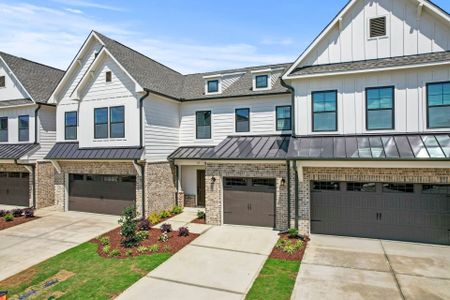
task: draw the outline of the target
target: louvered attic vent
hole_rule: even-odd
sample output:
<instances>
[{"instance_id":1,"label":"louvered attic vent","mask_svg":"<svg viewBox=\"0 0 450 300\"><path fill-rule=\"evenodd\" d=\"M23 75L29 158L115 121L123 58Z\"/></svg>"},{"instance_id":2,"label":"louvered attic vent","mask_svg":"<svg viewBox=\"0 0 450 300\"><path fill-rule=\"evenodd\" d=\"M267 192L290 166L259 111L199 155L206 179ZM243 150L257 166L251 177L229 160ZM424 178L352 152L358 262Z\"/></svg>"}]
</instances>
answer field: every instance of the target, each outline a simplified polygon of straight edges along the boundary
<instances>
[{"instance_id":1,"label":"louvered attic vent","mask_svg":"<svg viewBox=\"0 0 450 300\"><path fill-rule=\"evenodd\" d=\"M378 18L374 18L370 19L370 37L373 38L386 36L386 17L376 17Z\"/></svg>"}]
</instances>

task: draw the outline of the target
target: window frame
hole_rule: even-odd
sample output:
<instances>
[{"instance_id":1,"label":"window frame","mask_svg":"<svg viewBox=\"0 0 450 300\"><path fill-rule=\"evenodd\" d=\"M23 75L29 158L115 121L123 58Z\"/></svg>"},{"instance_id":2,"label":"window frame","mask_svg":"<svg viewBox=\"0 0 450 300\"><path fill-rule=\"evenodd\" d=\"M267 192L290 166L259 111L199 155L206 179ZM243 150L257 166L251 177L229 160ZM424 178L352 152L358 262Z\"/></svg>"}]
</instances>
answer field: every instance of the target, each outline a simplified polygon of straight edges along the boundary
<instances>
[{"instance_id":1,"label":"window frame","mask_svg":"<svg viewBox=\"0 0 450 300\"><path fill-rule=\"evenodd\" d=\"M216 94L220 93L220 80L218 79L209 79L207 80L206 81L206 94ZM217 90L215 91L210 91L209 88L209 83L212 82L217 82Z\"/></svg>"},{"instance_id":2,"label":"window frame","mask_svg":"<svg viewBox=\"0 0 450 300\"><path fill-rule=\"evenodd\" d=\"M9 140L9 118L7 117L0 117L0 126L1 126L1 122L2 120L6 120L6 129L1 129L1 127L0 128L0 132L2 131L6 131L6 140L2 141L1 139L0 142L1 143L7 143Z\"/></svg>"},{"instance_id":3,"label":"window frame","mask_svg":"<svg viewBox=\"0 0 450 300\"><path fill-rule=\"evenodd\" d=\"M105 74L105 82L107 83L111 83L112 81L112 72L110 71L106 71Z\"/></svg>"},{"instance_id":4,"label":"window frame","mask_svg":"<svg viewBox=\"0 0 450 300\"><path fill-rule=\"evenodd\" d=\"M64 136L65 140L77 140L78 138L77 130L78 126L78 111L66 111L64 115L64 129L65 127ZM75 113L76 121L76 123L77 124L68 126L67 123L67 114L69 114L70 113ZM71 139L67 138L67 128L75 128L75 138Z\"/></svg>"},{"instance_id":5,"label":"window frame","mask_svg":"<svg viewBox=\"0 0 450 300\"><path fill-rule=\"evenodd\" d=\"M235 132L238 133L246 132L250 132L250 128L251 126L250 121L251 117L250 114L250 108L236 108L235 111ZM246 110L248 114L248 118L247 123L248 123L247 130L238 130L238 117L237 112L241 110Z\"/></svg>"},{"instance_id":6,"label":"window frame","mask_svg":"<svg viewBox=\"0 0 450 300\"><path fill-rule=\"evenodd\" d=\"M395 130L395 86L390 86L370 87L365 88L365 111L366 127L366 131L370 131L391 130ZM384 89L388 89L386 88L391 88L392 90L392 108L391 106L392 122L391 127L387 128L370 129L369 126L369 121L368 114L369 116L368 99L368 94L369 90ZM388 110L390 109L370 109L370 111L381 111Z\"/></svg>"},{"instance_id":7,"label":"window frame","mask_svg":"<svg viewBox=\"0 0 450 300\"><path fill-rule=\"evenodd\" d=\"M94 113L94 139L98 140L103 139L108 139L109 137L109 108L107 107L96 107L98 108L94 108L93 115ZM107 116L107 120L106 123L101 123L97 124L95 116L96 116L96 110L106 109ZM106 124L107 126L107 133L106 137L97 137L97 129L96 125L105 125Z\"/></svg>"},{"instance_id":8,"label":"window frame","mask_svg":"<svg viewBox=\"0 0 450 300\"><path fill-rule=\"evenodd\" d=\"M30 141L30 116L28 115L19 115L18 118L18 141L21 142L26 142ZM26 128L22 128L21 125L21 120L22 118L26 118L27 122L27 126ZM27 139L22 139L21 136L21 130L27 130Z\"/></svg>"},{"instance_id":9,"label":"window frame","mask_svg":"<svg viewBox=\"0 0 450 300\"><path fill-rule=\"evenodd\" d=\"M4 75L0 75L0 84L3 79L3 85L0 85L0 88L6 88L6 76Z\"/></svg>"},{"instance_id":10,"label":"window frame","mask_svg":"<svg viewBox=\"0 0 450 300\"><path fill-rule=\"evenodd\" d=\"M275 109L275 126L276 131L291 131L293 126L292 121L292 105L282 105L280 106L276 106ZM288 107L290 108L290 117L289 115L290 123L290 127L287 129L280 129L278 126L278 121L280 118L279 119L278 117L278 113L277 113L279 108L285 108ZM287 119L285 118L281 118L282 119Z\"/></svg>"},{"instance_id":11,"label":"window frame","mask_svg":"<svg viewBox=\"0 0 450 300\"><path fill-rule=\"evenodd\" d=\"M254 90L265 90L270 89L270 86L269 77L271 77L267 74L256 74L258 75L254 75ZM257 79L260 77L265 77L266 79L266 86L262 87L258 87L258 83Z\"/></svg>"},{"instance_id":12,"label":"window frame","mask_svg":"<svg viewBox=\"0 0 450 300\"><path fill-rule=\"evenodd\" d=\"M312 128L312 132L337 132L338 130L338 90L333 90L313 91L311 93L311 114ZM331 93L329 92L334 92L336 96L335 99L335 109L334 114L335 112L335 126L334 130L316 130L315 128L314 115L317 113L321 114L322 113L329 113L333 111L314 112L314 96L315 94L324 93Z\"/></svg>"},{"instance_id":13,"label":"window frame","mask_svg":"<svg viewBox=\"0 0 450 300\"><path fill-rule=\"evenodd\" d=\"M444 126L434 127L430 127L430 116L429 93L429 86L431 85L446 84L450 84L450 81L442 81L438 82L430 82L426 83L426 89L425 93L426 101L426 123L427 129L445 129L450 128L450 126L446 127ZM441 105L431 106L434 107L450 107L450 104L446 105Z\"/></svg>"},{"instance_id":14,"label":"window frame","mask_svg":"<svg viewBox=\"0 0 450 300\"><path fill-rule=\"evenodd\" d=\"M208 140L212 139L212 111L210 110L201 110L195 112L195 123L196 139L199 140ZM210 136L206 138L204 137L199 137L198 132L198 117L197 117L199 113L209 113L210 115L209 135Z\"/></svg>"},{"instance_id":15,"label":"window frame","mask_svg":"<svg viewBox=\"0 0 450 300\"><path fill-rule=\"evenodd\" d=\"M109 125L109 138L114 139L118 139L125 138L126 134L125 133L125 106L123 105L118 105L120 106L115 106L109 107L109 117L108 121ZM113 122L112 119L112 109L114 108L123 108L123 122ZM123 124L123 136L119 137L113 137L112 134L112 125L115 124Z\"/></svg>"}]
</instances>

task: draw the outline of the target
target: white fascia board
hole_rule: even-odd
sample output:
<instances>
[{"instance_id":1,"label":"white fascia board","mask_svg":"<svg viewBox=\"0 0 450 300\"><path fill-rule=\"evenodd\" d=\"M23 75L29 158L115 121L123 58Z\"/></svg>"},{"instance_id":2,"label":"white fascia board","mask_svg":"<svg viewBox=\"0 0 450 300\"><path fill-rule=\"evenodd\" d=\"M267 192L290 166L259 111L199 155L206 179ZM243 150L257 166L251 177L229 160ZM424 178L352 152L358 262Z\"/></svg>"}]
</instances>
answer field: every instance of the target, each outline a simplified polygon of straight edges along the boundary
<instances>
[{"instance_id":1,"label":"white fascia board","mask_svg":"<svg viewBox=\"0 0 450 300\"><path fill-rule=\"evenodd\" d=\"M204 79L210 79L219 78L227 76L241 75L246 73L244 72L234 72L232 73L224 73L208 75L203 76Z\"/></svg>"},{"instance_id":2,"label":"white fascia board","mask_svg":"<svg viewBox=\"0 0 450 300\"><path fill-rule=\"evenodd\" d=\"M285 68L265 68L267 69L252 70L251 72L252 74L263 73L273 73L277 71L283 70Z\"/></svg>"},{"instance_id":3,"label":"white fascia board","mask_svg":"<svg viewBox=\"0 0 450 300\"><path fill-rule=\"evenodd\" d=\"M18 83L22 89L26 92L29 98L36 104L36 102L32 97L31 95L22 84L18 78L10 68L9 66L0 55L0 59L6 67L8 70L9 75L13 77Z\"/></svg>"}]
</instances>

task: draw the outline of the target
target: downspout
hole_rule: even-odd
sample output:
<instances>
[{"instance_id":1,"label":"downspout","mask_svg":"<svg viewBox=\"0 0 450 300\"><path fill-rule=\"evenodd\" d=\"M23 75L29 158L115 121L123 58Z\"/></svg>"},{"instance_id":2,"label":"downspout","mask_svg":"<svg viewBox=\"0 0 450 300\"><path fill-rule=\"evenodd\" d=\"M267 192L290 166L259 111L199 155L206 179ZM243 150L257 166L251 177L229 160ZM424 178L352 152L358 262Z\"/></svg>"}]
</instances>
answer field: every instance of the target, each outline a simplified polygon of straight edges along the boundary
<instances>
[{"instance_id":1,"label":"downspout","mask_svg":"<svg viewBox=\"0 0 450 300\"><path fill-rule=\"evenodd\" d=\"M287 196L288 209L287 207L288 213L288 218L287 223L288 227L286 228L290 229L291 227L291 221L290 223L291 217L291 184L290 169L291 165L289 160L286 161L287 167L287 187L288 191Z\"/></svg>"},{"instance_id":2,"label":"downspout","mask_svg":"<svg viewBox=\"0 0 450 300\"><path fill-rule=\"evenodd\" d=\"M295 105L295 89L290 85L288 85L280 76L280 81L281 85L289 90L291 95L291 105L292 109L291 113L292 123L292 136L296 137L296 119L295 110L296 112Z\"/></svg>"},{"instance_id":3,"label":"downspout","mask_svg":"<svg viewBox=\"0 0 450 300\"><path fill-rule=\"evenodd\" d=\"M175 165L175 169L176 183L176 203L179 207L180 204L179 203L179 166L177 165Z\"/></svg>"},{"instance_id":4,"label":"downspout","mask_svg":"<svg viewBox=\"0 0 450 300\"><path fill-rule=\"evenodd\" d=\"M299 220L298 214L299 216L299 205L298 201L299 201L298 197L299 187L298 180L299 182L298 174L297 161L294 161L295 179L295 201L294 205L295 207L295 228L299 229L298 228Z\"/></svg>"},{"instance_id":5,"label":"downspout","mask_svg":"<svg viewBox=\"0 0 450 300\"><path fill-rule=\"evenodd\" d=\"M38 144L38 119L39 113L38 115L40 108L41 110L41 104L38 104L38 106L35 111L35 122L34 133L35 131L34 138L34 144Z\"/></svg>"},{"instance_id":6,"label":"downspout","mask_svg":"<svg viewBox=\"0 0 450 300\"><path fill-rule=\"evenodd\" d=\"M139 99L139 118L140 130L139 145L139 149L141 149L144 147L143 128L144 127L143 120L143 102L149 95L149 91L146 90L144 95ZM145 205L145 163L139 163L137 159L133 161L141 167L141 196L142 214L142 218L145 218L146 214Z\"/></svg>"}]
</instances>

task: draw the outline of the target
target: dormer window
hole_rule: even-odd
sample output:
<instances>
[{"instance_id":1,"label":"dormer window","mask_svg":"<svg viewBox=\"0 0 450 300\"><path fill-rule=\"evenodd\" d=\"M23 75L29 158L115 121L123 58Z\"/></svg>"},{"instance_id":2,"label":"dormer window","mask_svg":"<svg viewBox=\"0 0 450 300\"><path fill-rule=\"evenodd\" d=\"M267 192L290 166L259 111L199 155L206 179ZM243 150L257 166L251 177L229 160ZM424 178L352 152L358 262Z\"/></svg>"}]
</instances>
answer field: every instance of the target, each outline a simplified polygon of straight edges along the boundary
<instances>
[{"instance_id":1,"label":"dormer window","mask_svg":"<svg viewBox=\"0 0 450 300\"><path fill-rule=\"evenodd\" d=\"M5 86L6 84L5 80L5 76L0 76L0 88L6 87Z\"/></svg>"},{"instance_id":2,"label":"dormer window","mask_svg":"<svg viewBox=\"0 0 450 300\"><path fill-rule=\"evenodd\" d=\"M256 75L255 78L255 89L265 89L269 87L269 80L268 78L269 76L265 74L266 75Z\"/></svg>"},{"instance_id":3,"label":"dormer window","mask_svg":"<svg viewBox=\"0 0 450 300\"><path fill-rule=\"evenodd\" d=\"M369 34L370 38L378 38L387 36L387 20L386 16L381 16L383 17L377 17L369 19Z\"/></svg>"},{"instance_id":4,"label":"dormer window","mask_svg":"<svg viewBox=\"0 0 450 300\"><path fill-rule=\"evenodd\" d=\"M251 71L253 77L252 84L252 88L254 91L263 90L269 90L272 88L272 84L271 79L273 75L274 70L272 69L265 69L263 70L257 70Z\"/></svg>"},{"instance_id":5,"label":"dormer window","mask_svg":"<svg viewBox=\"0 0 450 300\"><path fill-rule=\"evenodd\" d=\"M218 93L219 91L219 80L208 80L207 83L207 92L208 94L213 93Z\"/></svg>"},{"instance_id":6,"label":"dormer window","mask_svg":"<svg viewBox=\"0 0 450 300\"><path fill-rule=\"evenodd\" d=\"M105 78L107 83L111 82L112 80L112 73L111 71L107 71L105 74Z\"/></svg>"}]
</instances>

